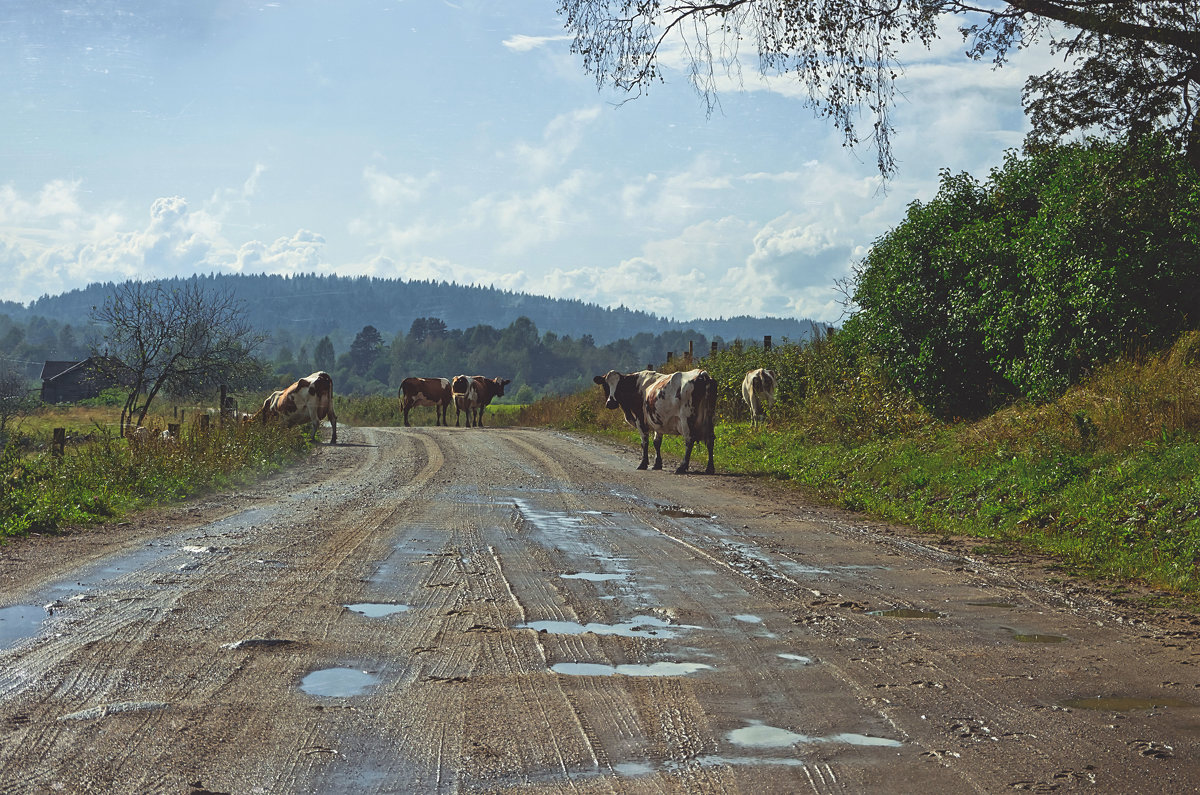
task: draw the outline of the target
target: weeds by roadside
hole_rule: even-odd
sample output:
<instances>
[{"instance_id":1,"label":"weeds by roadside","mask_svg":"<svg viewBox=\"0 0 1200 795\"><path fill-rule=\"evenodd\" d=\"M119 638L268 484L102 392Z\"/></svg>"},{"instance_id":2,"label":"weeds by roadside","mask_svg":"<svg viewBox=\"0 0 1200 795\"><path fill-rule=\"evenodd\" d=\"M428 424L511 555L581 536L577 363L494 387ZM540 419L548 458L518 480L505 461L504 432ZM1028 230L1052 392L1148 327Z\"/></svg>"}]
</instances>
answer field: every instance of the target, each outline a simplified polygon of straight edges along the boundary
<instances>
[{"instance_id":1,"label":"weeds by roadside","mask_svg":"<svg viewBox=\"0 0 1200 795\"><path fill-rule=\"evenodd\" d=\"M39 435L9 438L0 456L0 538L31 532L53 532L72 524L101 522L139 508L244 483L277 469L303 452L308 447L301 432L269 426L214 425L206 434L189 427L177 438L167 439L156 433L139 443L120 438L97 422L84 439L68 446L61 457L54 455L45 439Z\"/></svg>"}]
</instances>

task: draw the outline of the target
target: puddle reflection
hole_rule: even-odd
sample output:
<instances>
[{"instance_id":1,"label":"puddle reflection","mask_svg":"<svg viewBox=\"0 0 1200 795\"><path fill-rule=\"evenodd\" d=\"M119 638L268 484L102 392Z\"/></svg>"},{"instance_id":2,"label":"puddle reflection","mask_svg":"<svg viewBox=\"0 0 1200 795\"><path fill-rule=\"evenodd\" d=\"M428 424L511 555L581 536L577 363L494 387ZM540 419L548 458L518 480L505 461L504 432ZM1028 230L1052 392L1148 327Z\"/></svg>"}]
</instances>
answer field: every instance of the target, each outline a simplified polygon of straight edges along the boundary
<instances>
[{"instance_id":1,"label":"puddle reflection","mask_svg":"<svg viewBox=\"0 0 1200 795\"><path fill-rule=\"evenodd\" d=\"M590 634L603 635L616 635L626 637L644 637L673 638L678 636L682 630L702 629L696 626L672 624L668 621L648 616L636 616L631 621L619 624L605 624L593 622L585 625L576 622L548 620L528 622L515 627L521 629L531 629L552 634L573 635Z\"/></svg>"},{"instance_id":2,"label":"puddle reflection","mask_svg":"<svg viewBox=\"0 0 1200 795\"><path fill-rule=\"evenodd\" d=\"M22 639L35 635L49 614L45 608L32 605L16 605L8 607L0 608L0 648L5 648Z\"/></svg>"},{"instance_id":3,"label":"puddle reflection","mask_svg":"<svg viewBox=\"0 0 1200 795\"><path fill-rule=\"evenodd\" d=\"M733 744L745 747L770 748L783 748L798 744L827 743L841 743L860 746L900 747L903 743L892 739L854 733L840 733L823 737L814 737L767 725L759 721L752 721L748 726L728 732L727 739Z\"/></svg>"},{"instance_id":4,"label":"puddle reflection","mask_svg":"<svg viewBox=\"0 0 1200 795\"><path fill-rule=\"evenodd\" d=\"M311 695L326 697L346 697L360 695L377 684L379 680L374 674L356 669L342 668L332 668L315 671L305 676L301 683L301 690Z\"/></svg>"},{"instance_id":5,"label":"puddle reflection","mask_svg":"<svg viewBox=\"0 0 1200 795\"><path fill-rule=\"evenodd\" d=\"M384 603L358 603L343 605L350 610L374 618L386 616L401 612L405 612L411 609L409 605Z\"/></svg>"},{"instance_id":6,"label":"puddle reflection","mask_svg":"<svg viewBox=\"0 0 1200 795\"><path fill-rule=\"evenodd\" d=\"M594 663L561 663L553 665L551 670L556 673L575 676L610 676L617 675L641 677L684 676L704 669L713 670L712 666L700 663L680 662L659 662L648 664L631 664L613 665Z\"/></svg>"}]
</instances>

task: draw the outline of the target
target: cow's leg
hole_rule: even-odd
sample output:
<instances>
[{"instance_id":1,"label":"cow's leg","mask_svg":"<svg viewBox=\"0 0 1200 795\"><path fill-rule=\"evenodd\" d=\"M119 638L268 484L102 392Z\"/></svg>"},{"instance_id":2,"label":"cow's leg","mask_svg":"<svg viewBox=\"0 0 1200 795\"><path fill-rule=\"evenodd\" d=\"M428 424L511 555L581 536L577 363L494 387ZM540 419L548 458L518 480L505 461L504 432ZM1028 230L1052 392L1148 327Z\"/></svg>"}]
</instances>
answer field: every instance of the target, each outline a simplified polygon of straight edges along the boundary
<instances>
[{"instance_id":1,"label":"cow's leg","mask_svg":"<svg viewBox=\"0 0 1200 795\"><path fill-rule=\"evenodd\" d=\"M676 474L684 474L688 472L692 450L695 440L692 436L689 435L684 437L685 447L685 452L680 466L675 470Z\"/></svg>"},{"instance_id":2,"label":"cow's leg","mask_svg":"<svg viewBox=\"0 0 1200 795\"><path fill-rule=\"evenodd\" d=\"M654 447L656 455L653 467L654 470L661 470L662 466L661 447L663 435L661 432L654 432Z\"/></svg>"},{"instance_id":3,"label":"cow's leg","mask_svg":"<svg viewBox=\"0 0 1200 795\"><path fill-rule=\"evenodd\" d=\"M327 416L330 422L332 430L332 434L330 444L337 444L337 419L335 414L331 408L328 412Z\"/></svg>"},{"instance_id":4,"label":"cow's leg","mask_svg":"<svg viewBox=\"0 0 1200 795\"><path fill-rule=\"evenodd\" d=\"M648 432L641 432L641 447L642 455L640 464L637 468L640 470L644 470L648 469L649 463L648 453L649 437Z\"/></svg>"},{"instance_id":5,"label":"cow's leg","mask_svg":"<svg viewBox=\"0 0 1200 795\"><path fill-rule=\"evenodd\" d=\"M403 417L405 427L410 427L409 417L410 407L405 406L403 409Z\"/></svg>"},{"instance_id":6,"label":"cow's leg","mask_svg":"<svg viewBox=\"0 0 1200 795\"><path fill-rule=\"evenodd\" d=\"M704 439L708 454L708 462L705 470L705 474L715 474L714 459L715 437L715 430L710 429Z\"/></svg>"},{"instance_id":7,"label":"cow's leg","mask_svg":"<svg viewBox=\"0 0 1200 795\"><path fill-rule=\"evenodd\" d=\"M480 406L477 410L476 427L482 427L482 419L484 412L484 408Z\"/></svg>"}]
</instances>

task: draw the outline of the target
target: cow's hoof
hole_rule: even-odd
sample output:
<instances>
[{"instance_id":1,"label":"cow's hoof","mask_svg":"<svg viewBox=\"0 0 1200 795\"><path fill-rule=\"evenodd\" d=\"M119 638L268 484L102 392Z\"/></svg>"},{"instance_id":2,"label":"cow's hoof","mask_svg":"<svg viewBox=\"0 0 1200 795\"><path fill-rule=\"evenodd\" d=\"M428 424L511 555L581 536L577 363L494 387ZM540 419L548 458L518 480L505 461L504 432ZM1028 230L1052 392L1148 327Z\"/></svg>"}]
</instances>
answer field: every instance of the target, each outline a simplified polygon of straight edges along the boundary
<instances>
[{"instance_id":1,"label":"cow's hoof","mask_svg":"<svg viewBox=\"0 0 1200 795\"><path fill-rule=\"evenodd\" d=\"M686 474L688 473L688 469L684 467L680 467L675 470L675 474Z\"/></svg>"},{"instance_id":2,"label":"cow's hoof","mask_svg":"<svg viewBox=\"0 0 1200 795\"><path fill-rule=\"evenodd\" d=\"M657 463L653 466L653 470L657 471L662 470L663 467L660 461L659 463Z\"/></svg>"},{"instance_id":3,"label":"cow's hoof","mask_svg":"<svg viewBox=\"0 0 1200 795\"><path fill-rule=\"evenodd\" d=\"M647 470L648 468L648 462L643 462L638 465L637 469L640 470Z\"/></svg>"},{"instance_id":4,"label":"cow's hoof","mask_svg":"<svg viewBox=\"0 0 1200 795\"><path fill-rule=\"evenodd\" d=\"M707 475L711 475L715 474L715 467L711 466L710 466L706 468L705 473Z\"/></svg>"}]
</instances>

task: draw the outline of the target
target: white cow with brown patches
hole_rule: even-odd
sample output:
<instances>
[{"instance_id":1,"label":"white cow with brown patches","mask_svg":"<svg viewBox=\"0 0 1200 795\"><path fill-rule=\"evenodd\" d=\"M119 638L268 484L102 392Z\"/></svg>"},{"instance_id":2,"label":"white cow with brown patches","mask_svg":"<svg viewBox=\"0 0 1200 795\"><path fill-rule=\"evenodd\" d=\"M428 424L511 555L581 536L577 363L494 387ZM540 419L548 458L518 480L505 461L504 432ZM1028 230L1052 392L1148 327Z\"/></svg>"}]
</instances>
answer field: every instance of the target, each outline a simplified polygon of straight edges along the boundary
<instances>
[{"instance_id":1,"label":"white cow with brown patches","mask_svg":"<svg viewBox=\"0 0 1200 795\"><path fill-rule=\"evenodd\" d=\"M638 469L647 469L649 465L648 452L649 437L653 433L656 456L653 469L662 469L661 446L663 434L681 435L686 443L682 464L675 470L678 475L687 472L694 443L700 441L706 445L709 454L705 474L713 474L715 437L714 426L717 395L717 383L706 370L696 369L691 371L664 374L649 370L627 374L611 371L593 380L604 389L607 409L622 409L628 423L641 433L642 457Z\"/></svg>"},{"instance_id":2,"label":"white cow with brown patches","mask_svg":"<svg viewBox=\"0 0 1200 795\"><path fill-rule=\"evenodd\" d=\"M765 419L765 411L772 406L775 398L777 379L774 371L762 368L749 371L745 376L742 383L742 395L750 410L753 424L757 425L760 420Z\"/></svg>"}]
</instances>

